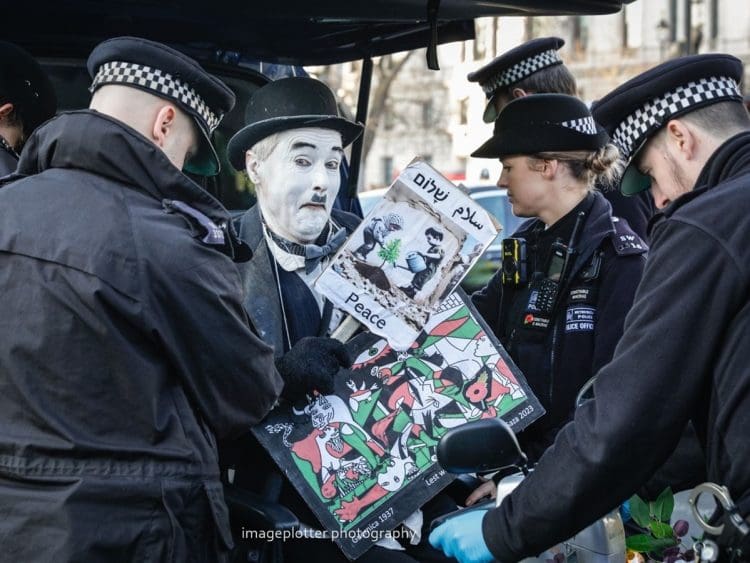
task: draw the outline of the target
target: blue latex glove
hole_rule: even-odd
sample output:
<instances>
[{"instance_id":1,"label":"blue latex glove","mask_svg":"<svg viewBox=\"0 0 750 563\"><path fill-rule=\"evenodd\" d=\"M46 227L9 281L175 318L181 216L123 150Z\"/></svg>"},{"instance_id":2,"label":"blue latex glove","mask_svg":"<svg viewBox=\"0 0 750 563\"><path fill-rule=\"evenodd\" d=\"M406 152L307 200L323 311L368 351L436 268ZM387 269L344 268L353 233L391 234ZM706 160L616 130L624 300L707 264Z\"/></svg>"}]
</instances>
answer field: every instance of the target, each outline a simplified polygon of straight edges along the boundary
<instances>
[{"instance_id":1,"label":"blue latex glove","mask_svg":"<svg viewBox=\"0 0 750 563\"><path fill-rule=\"evenodd\" d=\"M449 519L443 524L433 530L429 537L429 542L434 548L442 550L446 555L454 557L461 563L488 563L493 561L493 556L490 552L483 538L482 529L482 519L488 510L472 510Z\"/></svg>"},{"instance_id":2,"label":"blue latex glove","mask_svg":"<svg viewBox=\"0 0 750 563\"><path fill-rule=\"evenodd\" d=\"M631 513L630 504L629 500L625 500L621 505L619 509L620 514L623 522L624 523L628 522L631 518Z\"/></svg>"}]
</instances>

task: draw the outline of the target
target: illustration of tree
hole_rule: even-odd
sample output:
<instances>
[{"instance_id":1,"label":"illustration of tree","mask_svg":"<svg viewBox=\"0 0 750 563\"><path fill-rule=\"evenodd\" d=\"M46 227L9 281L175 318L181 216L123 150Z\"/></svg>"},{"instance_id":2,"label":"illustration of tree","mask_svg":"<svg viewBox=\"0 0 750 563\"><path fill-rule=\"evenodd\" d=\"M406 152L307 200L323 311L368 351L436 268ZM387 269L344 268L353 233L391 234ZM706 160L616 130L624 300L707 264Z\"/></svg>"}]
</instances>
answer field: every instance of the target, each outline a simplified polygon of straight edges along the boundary
<instances>
[{"instance_id":1,"label":"illustration of tree","mask_svg":"<svg viewBox=\"0 0 750 563\"><path fill-rule=\"evenodd\" d=\"M386 263L390 263L394 267L400 254L401 239L394 239L389 241L378 251L378 255L383 261L380 266L381 270Z\"/></svg>"}]
</instances>

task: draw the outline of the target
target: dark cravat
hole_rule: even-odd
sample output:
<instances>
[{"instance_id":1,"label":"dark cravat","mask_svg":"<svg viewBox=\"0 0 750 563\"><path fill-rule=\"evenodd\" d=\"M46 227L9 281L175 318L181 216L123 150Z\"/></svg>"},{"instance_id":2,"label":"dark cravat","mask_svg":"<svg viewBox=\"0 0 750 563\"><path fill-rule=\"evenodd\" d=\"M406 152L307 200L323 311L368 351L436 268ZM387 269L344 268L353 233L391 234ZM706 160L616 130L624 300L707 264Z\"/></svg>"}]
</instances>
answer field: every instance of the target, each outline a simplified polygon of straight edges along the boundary
<instances>
[{"instance_id":1,"label":"dark cravat","mask_svg":"<svg viewBox=\"0 0 750 563\"><path fill-rule=\"evenodd\" d=\"M343 244L347 237L347 233L345 229L341 228L325 243L320 245L315 243L307 244L301 244L291 241L279 236L271 230L267 229L270 237L280 248L290 254L301 256L305 257L305 270L308 274L314 270L323 258L336 252ZM323 235L327 234L328 228L321 234ZM325 239L321 236L317 242Z\"/></svg>"}]
</instances>

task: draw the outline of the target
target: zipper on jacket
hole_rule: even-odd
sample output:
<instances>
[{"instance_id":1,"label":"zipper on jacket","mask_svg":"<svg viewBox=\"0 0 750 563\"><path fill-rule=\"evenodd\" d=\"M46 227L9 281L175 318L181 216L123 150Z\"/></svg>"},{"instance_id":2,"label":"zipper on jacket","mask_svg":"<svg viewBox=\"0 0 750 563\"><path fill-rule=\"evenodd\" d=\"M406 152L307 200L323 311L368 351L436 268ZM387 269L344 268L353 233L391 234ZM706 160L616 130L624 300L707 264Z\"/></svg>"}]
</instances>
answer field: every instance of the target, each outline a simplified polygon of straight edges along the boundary
<instances>
[{"instance_id":1,"label":"zipper on jacket","mask_svg":"<svg viewBox=\"0 0 750 563\"><path fill-rule=\"evenodd\" d=\"M550 405L552 404L554 381L554 374L555 354L557 343L558 327L558 323L555 323L553 328L552 341L550 356L550 375L549 392L548 396Z\"/></svg>"}]
</instances>

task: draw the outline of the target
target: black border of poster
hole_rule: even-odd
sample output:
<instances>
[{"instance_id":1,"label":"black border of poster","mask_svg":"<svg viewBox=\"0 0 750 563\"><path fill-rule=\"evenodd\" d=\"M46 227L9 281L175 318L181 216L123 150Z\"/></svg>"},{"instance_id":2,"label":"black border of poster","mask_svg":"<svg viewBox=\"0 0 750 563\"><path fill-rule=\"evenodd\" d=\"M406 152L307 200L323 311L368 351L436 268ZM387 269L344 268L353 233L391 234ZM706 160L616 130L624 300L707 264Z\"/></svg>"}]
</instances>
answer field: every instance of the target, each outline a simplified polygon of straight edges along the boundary
<instances>
[{"instance_id":1,"label":"black border of poster","mask_svg":"<svg viewBox=\"0 0 750 563\"><path fill-rule=\"evenodd\" d=\"M329 498L314 489L298 467L290 449L305 441L312 445L314 439L323 440L320 435L316 436L310 413L304 411L305 405L291 405L287 403L279 406L260 424L253 428L254 435L268 452L323 525L326 532L299 537L325 537L335 541L349 559L357 558L380 539L386 537L417 509L451 483L455 477L445 472L434 460L434 445L423 448L423 455L430 455L429 466L420 467L416 473L409 476L409 482L399 489L368 505L362 516L355 516L356 525L344 524L336 518L326 502ZM385 339L368 332L355 336L347 345L355 358L365 352L376 355L370 360L337 378L335 396L321 396L312 400L323 401L332 413L336 410L331 405L351 405L357 392L366 394L370 391L364 383L377 365L393 365L398 356L406 364L409 354L399 354L388 347ZM472 319L489 339L526 398L501 416L518 433L543 414L544 410L520 371L463 292L459 288L451 297L460 299L463 303L455 307L455 312L466 306ZM373 447L380 443L383 449L390 447L390 452L381 459L399 459L397 440L376 440L371 426L369 432L339 413L333 425L342 433L348 428L351 435L356 434L348 427L357 427L357 432L363 435L359 445L365 442ZM412 381L425 381L426 377L414 379L415 370L407 370L406 380L400 380L400 390L410 386ZM388 486L383 475L389 473L387 468L376 475L370 473L370 482L377 477L379 485ZM419 351L421 345L430 335L422 332L412 348ZM411 431L403 431L412 439L415 425L412 420ZM314 460L322 472L326 461ZM293 436L305 438L292 444L288 439ZM325 456L325 450L318 445L318 452ZM409 411L402 401L398 408ZM351 503L342 499L341 507ZM320 490L332 492L331 486ZM442 396L433 389L434 397ZM342 490L336 487L337 497ZM339 440L338 447L346 445ZM328 477L334 479L333 470ZM421 363L428 364L429 357ZM402 456L406 464L410 460ZM359 386L355 380L363 382ZM352 500L360 500L354 495Z\"/></svg>"}]
</instances>

